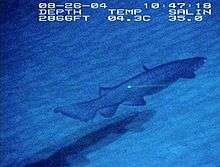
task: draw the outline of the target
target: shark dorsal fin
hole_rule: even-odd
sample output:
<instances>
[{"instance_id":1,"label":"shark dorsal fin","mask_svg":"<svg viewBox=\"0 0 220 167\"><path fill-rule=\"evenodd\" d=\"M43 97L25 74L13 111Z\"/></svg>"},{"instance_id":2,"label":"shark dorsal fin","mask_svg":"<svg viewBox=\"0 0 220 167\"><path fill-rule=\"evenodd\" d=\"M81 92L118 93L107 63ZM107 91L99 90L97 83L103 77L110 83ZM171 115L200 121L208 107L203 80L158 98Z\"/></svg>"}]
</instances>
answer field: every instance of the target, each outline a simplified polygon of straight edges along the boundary
<instances>
[{"instance_id":1,"label":"shark dorsal fin","mask_svg":"<svg viewBox=\"0 0 220 167\"><path fill-rule=\"evenodd\" d=\"M107 93L113 89L113 87L104 87L100 86L99 89L99 96L101 96Z\"/></svg>"},{"instance_id":2,"label":"shark dorsal fin","mask_svg":"<svg viewBox=\"0 0 220 167\"><path fill-rule=\"evenodd\" d=\"M147 68L144 64L143 67L143 69L147 72L151 69Z\"/></svg>"}]
</instances>

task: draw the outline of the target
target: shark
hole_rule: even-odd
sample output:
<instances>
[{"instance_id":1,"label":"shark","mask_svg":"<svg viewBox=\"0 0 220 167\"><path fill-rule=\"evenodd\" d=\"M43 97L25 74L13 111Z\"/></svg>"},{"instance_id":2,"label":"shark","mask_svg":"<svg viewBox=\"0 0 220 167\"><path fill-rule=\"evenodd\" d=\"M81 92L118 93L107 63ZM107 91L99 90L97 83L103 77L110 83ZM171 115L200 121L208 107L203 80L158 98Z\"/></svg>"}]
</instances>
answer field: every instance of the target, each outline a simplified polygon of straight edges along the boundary
<instances>
[{"instance_id":1,"label":"shark","mask_svg":"<svg viewBox=\"0 0 220 167\"><path fill-rule=\"evenodd\" d=\"M132 106L145 106L146 102L144 99L145 96L149 96L157 93L163 90L176 82L180 79L194 79L196 76L195 72L202 67L207 60L207 58L203 57L192 57L194 58L181 59L169 62L155 67L150 69L143 64L143 72L140 73L132 77L117 85L110 87L99 87L99 97L86 101L75 103L69 105L56 107L54 110L55 113L60 113L71 118L85 122L92 120L96 115L98 111L102 117L106 118L113 117L117 110L120 104L124 104Z\"/></svg>"}]
</instances>

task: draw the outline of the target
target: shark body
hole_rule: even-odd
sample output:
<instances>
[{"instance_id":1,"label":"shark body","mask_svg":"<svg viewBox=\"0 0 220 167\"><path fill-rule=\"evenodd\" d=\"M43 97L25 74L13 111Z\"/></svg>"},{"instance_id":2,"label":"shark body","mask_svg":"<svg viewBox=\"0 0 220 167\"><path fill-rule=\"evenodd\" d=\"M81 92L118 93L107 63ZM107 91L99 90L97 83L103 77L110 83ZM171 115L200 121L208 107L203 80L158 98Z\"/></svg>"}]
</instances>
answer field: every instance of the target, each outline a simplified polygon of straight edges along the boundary
<instances>
[{"instance_id":1,"label":"shark body","mask_svg":"<svg viewBox=\"0 0 220 167\"><path fill-rule=\"evenodd\" d=\"M201 57L196 57L192 58L184 59L174 61L154 67L155 68L149 69L144 66L143 71L137 75L115 86L111 87L100 87L99 97L88 101L78 103L70 104L72 105L58 107L53 110L57 113L59 112L71 118L86 122L93 119L98 111L104 117L112 117L115 113L119 105L123 103L128 105L135 106L142 106L146 105L144 98L144 96L152 95L159 92L168 87L175 82L181 78L192 79L196 77L195 73L205 62L207 58Z\"/></svg>"}]
</instances>

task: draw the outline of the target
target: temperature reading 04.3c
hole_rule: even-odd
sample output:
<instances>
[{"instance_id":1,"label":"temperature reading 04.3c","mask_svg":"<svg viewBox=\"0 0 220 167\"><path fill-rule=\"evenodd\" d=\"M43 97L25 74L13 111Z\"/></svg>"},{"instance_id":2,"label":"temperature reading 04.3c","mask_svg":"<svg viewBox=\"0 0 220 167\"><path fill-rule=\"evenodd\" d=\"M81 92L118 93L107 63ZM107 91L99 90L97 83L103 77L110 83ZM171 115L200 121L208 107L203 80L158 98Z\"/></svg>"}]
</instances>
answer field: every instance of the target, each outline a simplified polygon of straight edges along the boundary
<instances>
[{"instance_id":1,"label":"temperature reading 04.3c","mask_svg":"<svg viewBox=\"0 0 220 167\"><path fill-rule=\"evenodd\" d=\"M142 21L146 22L151 21L151 16L146 14L142 14L143 12L144 11L140 8L132 9L127 9L119 8L117 9L108 9L109 14L108 18L107 16L108 21L128 21L126 22L133 21L138 22Z\"/></svg>"}]
</instances>

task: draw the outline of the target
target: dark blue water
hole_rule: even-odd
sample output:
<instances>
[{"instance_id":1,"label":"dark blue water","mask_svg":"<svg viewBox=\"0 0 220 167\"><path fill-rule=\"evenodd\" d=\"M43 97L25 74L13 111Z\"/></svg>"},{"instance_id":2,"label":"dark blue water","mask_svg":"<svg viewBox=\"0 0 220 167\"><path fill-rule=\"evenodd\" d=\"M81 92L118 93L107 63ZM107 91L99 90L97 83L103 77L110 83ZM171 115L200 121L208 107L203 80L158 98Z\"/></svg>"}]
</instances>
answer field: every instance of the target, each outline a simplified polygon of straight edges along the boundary
<instances>
[{"instance_id":1,"label":"dark blue water","mask_svg":"<svg viewBox=\"0 0 220 167\"><path fill-rule=\"evenodd\" d=\"M140 111L153 110L157 113L143 125L144 129L136 131L123 131L124 127L117 129L117 133L113 131L109 131L115 124L105 129L107 133L119 134L113 137L108 136L108 142L98 146L93 143L95 148L86 152L86 159L82 158L83 162L81 166L101 167L126 166L132 167L159 166L180 166L189 167L194 166L215 167L220 166L220 91L219 87L220 81L220 3L214 0L213 15L202 22L176 23L167 21L167 11L163 10L154 13L154 19L147 23L132 22L126 23L105 21L106 12L90 11L93 17L92 22L60 23L39 23L37 19L37 2L33 1L22 0L20 1L0 1L1 15L1 72L1 166L16 166L32 163L32 159L39 162L42 158L46 159L58 151L57 157L61 156L70 150L75 150L70 145L79 146L79 140L72 144L73 138L84 139L78 129L83 128L87 129L92 128L92 124L83 123L53 112L55 107L98 97L98 86L113 86L143 71L142 64L150 68L173 60L201 56L208 58L208 62L196 72L196 78L191 80L181 80L160 93L145 98L147 105L143 107L133 107L121 106L117 114L133 111ZM144 5L142 0L128 2L124 0L120 2L114 0L108 3L113 7L133 7ZM70 156L65 164L57 163L53 166L75 166L75 156ZM102 131L97 130L93 135L101 135L100 139L106 138ZM100 117L95 120L102 122ZM135 120L135 127L139 120Z\"/></svg>"}]
</instances>

